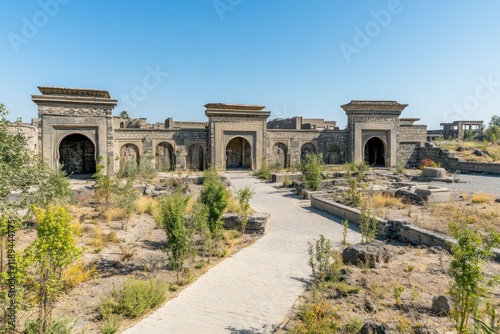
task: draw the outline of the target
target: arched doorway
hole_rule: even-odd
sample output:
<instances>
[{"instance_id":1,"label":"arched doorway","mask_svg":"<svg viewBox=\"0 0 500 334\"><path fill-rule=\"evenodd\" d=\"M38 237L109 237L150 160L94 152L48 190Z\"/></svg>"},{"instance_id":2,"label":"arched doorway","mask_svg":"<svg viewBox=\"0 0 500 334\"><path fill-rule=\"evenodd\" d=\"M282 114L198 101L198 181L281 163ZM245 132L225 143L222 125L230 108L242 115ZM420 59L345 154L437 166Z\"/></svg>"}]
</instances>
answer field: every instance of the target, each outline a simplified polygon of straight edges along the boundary
<instances>
[{"instance_id":1,"label":"arched doorway","mask_svg":"<svg viewBox=\"0 0 500 334\"><path fill-rule=\"evenodd\" d=\"M194 144L189 147L188 152L188 169L193 170L203 170L203 149L201 145L197 144Z\"/></svg>"},{"instance_id":2,"label":"arched doorway","mask_svg":"<svg viewBox=\"0 0 500 334\"><path fill-rule=\"evenodd\" d=\"M159 171L164 171L173 170L175 166L174 150L172 145L166 142L161 142L163 143L158 144L156 148L156 169Z\"/></svg>"},{"instance_id":3,"label":"arched doorway","mask_svg":"<svg viewBox=\"0 0 500 334\"><path fill-rule=\"evenodd\" d=\"M380 138L376 137L372 137L366 142L364 150L365 161L371 166L385 166L385 144Z\"/></svg>"},{"instance_id":4,"label":"arched doorway","mask_svg":"<svg viewBox=\"0 0 500 334\"><path fill-rule=\"evenodd\" d=\"M273 145L273 160L274 164L279 164L280 167L284 168L288 167L287 164L287 146L283 143L279 142Z\"/></svg>"},{"instance_id":5,"label":"arched doorway","mask_svg":"<svg viewBox=\"0 0 500 334\"><path fill-rule=\"evenodd\" d=\"M226 169L237 168L244 168L248 169L252 167L252 155L250 143L245 139L241 137L235 137L229 141L226 147Z\"/></svg>"},{"instance_id":6,"label":"arched doorway","mask_svg":"<svg viewBox=\"0 0 500 334\"><path fill-rule=\"evenodd\" d=\"M135 166L139 165L140 160L139 151L138 147L136 145L132 144L124 144L120 150L120 169L123 170L127 164L134 164Z\"/></svg>"},{"instance_id":7,"label":"arched doorway","mask_svg":"<svg viewBox=\"0 0 500 334\"><path fill-rule=\"evenodd\" d=\"M307 154L312 153L316 153L316 151L315 146L311 143L306 143L302 146L301 151L301 160L303 160L306 156Z\"/></svg>"},{"instance_id":8,"label":"arched doorway","mask_svg":"<svg viewBox=\"0 0 500 334\"><path fill-rule=\"evenodd\" d=\"M95 146L91 140L85 136L80 134L72 134L65 137L61 142L59 146L59 163L63 166L63 170L70 174L79 174L96 173L96 161L95 152L96 154Z\"/></svg>"},{"instance_id":9,"label":"arched doorway","mask_svg":"<svg viewBox=\"0 0 500 334\"><path fill-rule=\"evenodd\" d=\"M337 144L328 144L324 158L324 162L327 164L339 164L341 163L340 150L340 146Z\"/></svg>"}]
</instances>

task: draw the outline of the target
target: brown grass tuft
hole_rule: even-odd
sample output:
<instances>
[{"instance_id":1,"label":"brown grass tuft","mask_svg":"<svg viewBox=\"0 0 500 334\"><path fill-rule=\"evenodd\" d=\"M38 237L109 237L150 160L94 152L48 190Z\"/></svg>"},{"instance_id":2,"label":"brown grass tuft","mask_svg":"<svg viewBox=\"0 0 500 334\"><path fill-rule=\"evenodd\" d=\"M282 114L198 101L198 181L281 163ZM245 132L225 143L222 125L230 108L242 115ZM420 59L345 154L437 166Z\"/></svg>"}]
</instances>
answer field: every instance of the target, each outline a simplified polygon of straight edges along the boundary
<instances>
[{"instance_id":1,"label":"brown grass tuft","mask_svg":"<svg viewBox=\"0 0 500 334\"><path fill-rule=\"evenodd\" d=\"M471 196L471 202L476 204L487 203L491 203L495 200L495 196L491 194L483 193L476 193Z\"/></svg>"},{"instance_id":2,"label":"brown grass tuft","mask_svg":"<svg viewBox=\"0 0 500 334\"><path fill-rule=\"evenodd\" d=\"M122 220L127 218L127 216L125 210L121 208L108 208L110 209L106 210L104 214L108 223L112 221L117 221Z\"/></svg>"}]
</instances>

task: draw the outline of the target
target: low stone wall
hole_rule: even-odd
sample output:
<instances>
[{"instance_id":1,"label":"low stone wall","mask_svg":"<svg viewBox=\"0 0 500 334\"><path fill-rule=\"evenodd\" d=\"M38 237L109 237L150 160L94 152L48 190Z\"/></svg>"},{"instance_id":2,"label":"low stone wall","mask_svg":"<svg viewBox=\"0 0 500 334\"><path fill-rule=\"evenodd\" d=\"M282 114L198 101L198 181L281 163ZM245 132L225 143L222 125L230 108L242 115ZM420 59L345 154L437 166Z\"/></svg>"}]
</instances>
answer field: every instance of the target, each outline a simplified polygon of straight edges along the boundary
<instances>
[{"instance_id":1,"label":"low stone wall","mask_svg":"<svg viewBox=\"0 0 500 334\"><path fill-rule=\"evenodd\" d=\"M413 225L402 219L387 220L379 217L374 217L378 222L379 231L378 236L383 239L391 239L406 243L417 245L424 245L430 247L438 246L450 251L451 249L450 244L456 241L452 238L443 234L418 227ZM358 225L360 224L361 213L359 209L349 207L326 198L316 197L311 198L311 206L339 217L347 220ZM495 250L494 259L500 263L500 250Z\"/></svg>"},{"instance_id":2,"label":"low stone wall","mask_svg":"<svg viewBox=\"0 0 500 334\"><path fill-rule=\"evenodd\" d=\"M257 234L262 235L266 232L267 220L269 219L270 215L266 213L257 213L252 216L248 218L248 221L245 230L245 234ZM239 231L241 230L241 218L236 214L225 214L222 216L222 220L224 223L224 229L235 229Z\"/></svg>"},{"instance_id":3,"label":"low stone wall","mask_svg":"<svg viewBox=\"0 0 500 334\"><path fill-rule=\"evenodd\" d=\"M462 173L470 173L472 172L477 173L496 174L500 174L500 163L492 162L480 162L464 161L454 157L453 153L443 150L438 147L420 147L418 150L418 154L419 160L428 159L441 163L442 167L443 167L450 171L459 171Z\"/></svg>"},{"instance_id":4,"label":"low stone wall","mask_svg":"<svg viewBox=\"0 0 500 334\"><path fill-rule=\"evenodd\" d=\"M360 225L361 219L361 210L347 206L333 201L329 199L316 196L312 196L311 201L311 206L318 209L348 220L350 222ZM390 237L390 229L387 220L379 217L372 217L377 220L378 224L378 234L381 238L385 238Z\"/></svg>"},{"instance_id":5,"label":"low stone wall","mask_svg":"<svg viewBox=\"0 0 500 334\"><path fill-rule=\"evenodd\" d=\"M288 180L291 182L296 181L300 181L302 178L302 173L290 173L286 174L282 173L271 173L271 182L276 183L283 183L285 180L286 175L288 176Z\"/></svg>"}]
</instances>

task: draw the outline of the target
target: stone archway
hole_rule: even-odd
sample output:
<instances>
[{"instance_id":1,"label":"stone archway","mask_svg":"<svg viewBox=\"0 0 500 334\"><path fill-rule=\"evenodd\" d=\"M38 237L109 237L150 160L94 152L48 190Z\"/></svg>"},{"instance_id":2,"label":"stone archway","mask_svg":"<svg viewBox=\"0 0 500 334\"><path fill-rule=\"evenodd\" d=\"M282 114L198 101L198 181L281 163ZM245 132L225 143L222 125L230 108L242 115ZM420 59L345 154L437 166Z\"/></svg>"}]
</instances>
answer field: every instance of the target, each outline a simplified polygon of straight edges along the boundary
<instances>
[{"instance_id":1,"label":"stone archway","mask_svg":"<svg viewBox=\"0 0 500 334\"><path fill-rule=\"evenodd\" d=\"M324 162L327 164L342 164L341 160L340 147L338 144L334 143L330 144L328 144L326 149L326 153L324 157Z\"/></svg>"},{"instance_id":2,"label":"stone archway","mask_svg":"<svg viewBox=\"0 0 500 334\"><path fill-rule=\"evenodd\" d=\"M188 169L193 170L198 170L200 171L204 169L203 156L203 148L201 145L197 144L192 144L188 149L188 159L187 163L188 165Z\"/></svg>"},{"instance_id":3,"label":"stone archway","mask_svg":"<svg viewBox=\"0 0 500 334\"><path fill-rule=\"evenodd\" d=\"M126 144L121 147L120 152L120 169L123 170L127 164L129 164L133 163L137 166L139 165L140 161L140 159L139 150L137 146L133 144Z\"/></svg>"},{"instance_id":4,"label":"stone archway","mask_svg":"<svg viewBox=\"0 0 500 334\"><path fill-rule=\"evenodd\" d=\"M385 157L386 150L384 141L378 137L371 137L365 144L364 153L365 161L371 166L384 166L384 168L386 164Z\"/></svg>"},{"instance_id":5,"label":"stone archway","mask_svg":"<svg viewBox=\"0 0 500 334\"><path fill-rule=\"evenodd\" d=\"M273 155L272 160L273 158L273 164L277 164L278 166L278 163L281 168L285 168L288 167L287 160L287 154L288 152L287 147L284 143L280 142L273 144Z\"/></svg>"},{"instance_id":6,"label":"stone archway","mask_svg":"<svg viewBox=\"0 0 500 334\"><path fill-rule=\"evenodd\" d=\"M245 139L241 137L235 137L229 141L226 147L226 169L237 168L252 169L252 155L251 146L249 142Z\"/></svg>"},{"instance_id":7,"label":"stone archway","mask_svg":"<svg viewBox=\"0 0 500 334\"><path fill-rule=\"evenodd\" d=\"M163 143L158 144L156 148L155 158L156 162L156 170L163 171L174 170L175 166L175 159L173 146L169 143L165 142L161 142Z\"/></svg>"},{"instance_id":8,"label":"stone archway","mask_svg":"<svg viewBox=\"0 0 500 334\"><path fill-rule=\"evenodd\" d=\"M312 153L316 153L316 151L315 146L311 143L306 143L302 146L301 151L301 160L303 160L306 156L308 154Z\"/></svg>"},{"instance_id":9,"label":"stone archway","mask_svg":"<svg viewBox=\"0 0 500 334\"><path fill-rule=\"evenodd\" d=\"M94 143L86 136L79 134L72 134L63 138L59 145L59 163L63 166L63 170L70 174L92 174L96 172L96 151Z\"/></svg>"}]
</instances>

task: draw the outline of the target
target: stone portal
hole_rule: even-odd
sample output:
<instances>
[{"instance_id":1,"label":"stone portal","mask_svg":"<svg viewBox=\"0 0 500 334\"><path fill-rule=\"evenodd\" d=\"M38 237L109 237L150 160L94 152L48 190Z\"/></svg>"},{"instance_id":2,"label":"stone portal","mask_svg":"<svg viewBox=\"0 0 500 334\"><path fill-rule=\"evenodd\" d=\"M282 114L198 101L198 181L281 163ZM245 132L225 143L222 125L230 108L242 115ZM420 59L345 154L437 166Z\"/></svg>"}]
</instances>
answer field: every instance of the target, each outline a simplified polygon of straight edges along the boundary
<instances>
[{"instance_id":1,"label":"stone portal","mask_svg":"<svg viewBox=\"0 0 500 334\"><path fill-rule=\"evenodd\" d=\"M241 137L237 137L230 140L226 147L226 169L237 168L241 168L250 169L252 165L252 152L250 144L247 140Z\"/></svg>"},{"instance_id":2,"label":"stone portal","mask_svg":"<svg viewBox=\"0 0 500 334\"><path fill-rule=\"evenodd\" d=\"M96 152L95 147L91 140L85 136L80 134L73 134L65 137L61 142L59 146L59 162L62 166L63 170L70 174L92 174L96 172L96 159L95 154Z\"/></svg>"},{"instance_id":3,"label":"stone portal","mask_svg":"<svg viewBox=\"0 0 500 334\"><path fill-rule=\"evenodd\" d=\"M365 161L371 166L376 166L385 167L385 144L381 139L377 137L373 137L368 140L365 145L364 156L365 154Z\"/></svg>"},{"instance_id":4,"label":"stone portal","mask_svg":"<svg viewBox=\"0 0 500 334\"><path fill-rule=\"evenodd\" d=\"M157 145L156 150L156 171L166 171L173 170L175 166L174 150L171 144L167 143L168 142L164 142Z\"/></svg>"}]
</instances>

